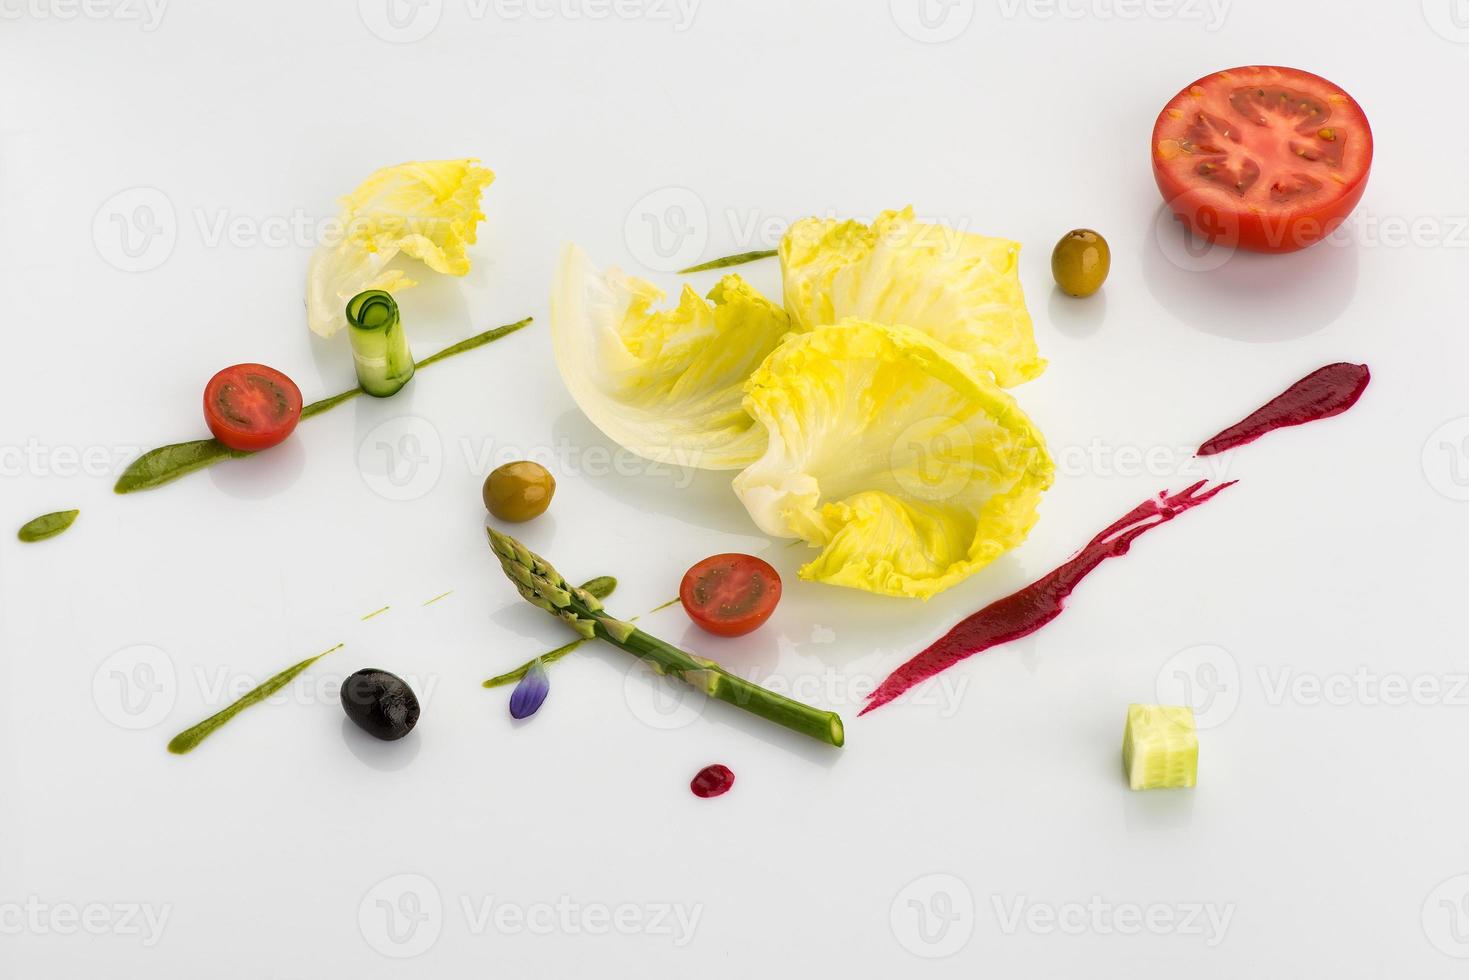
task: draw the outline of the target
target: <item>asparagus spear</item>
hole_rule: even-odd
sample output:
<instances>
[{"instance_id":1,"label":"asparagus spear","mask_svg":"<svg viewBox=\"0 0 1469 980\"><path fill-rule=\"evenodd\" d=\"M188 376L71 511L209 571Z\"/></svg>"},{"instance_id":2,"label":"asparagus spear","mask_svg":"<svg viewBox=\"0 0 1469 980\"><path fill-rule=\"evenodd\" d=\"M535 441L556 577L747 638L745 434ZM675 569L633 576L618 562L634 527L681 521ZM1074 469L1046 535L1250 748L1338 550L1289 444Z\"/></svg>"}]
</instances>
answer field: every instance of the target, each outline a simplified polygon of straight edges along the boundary
<instances>
[{"instance_id":1,"label":"asparagus spear","mask_svg":"<svg viewBox=\"0 0 1469 980\"><path fill-rule=\"evenodd\" d=\"M547 666L575 651L588 641L584 638L578 638L547 653L539 655L512 671L499 675L484 682L482 686L486 688L495 688L523 679L536 665ZM610 576L600 576L584 583L581 587L599 599L604 599L614 591L617 585L617 578Z\"/></svg>"},{"instance_id":2,"label":"asparagus spear","mask_svg":"<svg viewBox=\"0 0 1469 980\"><path fill-rule=\"evenodd\" d=\"M683 651L605 613L601 601L585 589L570 585L549 563L516 540L491 528L488 532L491 544L507 575L525 600L561 619L587 639L600 638L648 662L657 673L672 675L708 695L800 733L840 748L844 741L843 723L837 714L820 710L782 696L728 672L713 661Z\"/></svg>"}]
</instances>

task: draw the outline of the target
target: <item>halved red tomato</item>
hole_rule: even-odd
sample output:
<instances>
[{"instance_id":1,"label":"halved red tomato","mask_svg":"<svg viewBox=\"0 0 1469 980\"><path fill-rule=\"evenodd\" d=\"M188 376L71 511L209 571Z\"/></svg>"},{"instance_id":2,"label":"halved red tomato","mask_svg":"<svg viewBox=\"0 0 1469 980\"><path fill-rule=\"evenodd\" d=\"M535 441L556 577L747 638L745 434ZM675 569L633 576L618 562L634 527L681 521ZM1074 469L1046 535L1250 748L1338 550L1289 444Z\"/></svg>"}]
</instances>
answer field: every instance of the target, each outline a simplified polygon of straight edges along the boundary
<instances>
[{"instance_id":1,"label":"halved red tomato","mask_svg":"<svg viewBox=\"0 0 1469 980\"><path fill-rule=\"evenodd\" d=\"M688 570L682 580L679 594L682 605L693 622L707 632L726 637L741 636L753 631L767 621L779 602L782 592L782 581L775 569L763 560L749 555L731 553L712 556L699 562Z\"/></svg>"},{"instance_id":2,"label":"halved red tomato","mask_svg":"<svg viewBox=\"0 0 1469 980\"><path fill-rule=\"evenodd\" d=\"M1156 181L1170 208L1195 234L1213 243L1275 253L1298 250L1322 240L1344 221L1363 195L1372 162L1374 137L1359 103L1338 86L1312 73L1286 67L1252 66L1217 72L1188 85L1164 107L1154 126L1151 151Z\"/></svg>"},{"instance_id":3,"label":"halved red tomato","mask_svg":"<svg viewBox=\"0 0 1469 980\"><path fill-rule=\"evenodd\" d=\"M225 368L211 377L204 394L204 412L207 424L214 437L229 448L244 451L256 451L274 446L285 440L296 427L302 413L302 397L298 386L281 372L262 364L246 363Z\"/></svg>"}]
</instances>

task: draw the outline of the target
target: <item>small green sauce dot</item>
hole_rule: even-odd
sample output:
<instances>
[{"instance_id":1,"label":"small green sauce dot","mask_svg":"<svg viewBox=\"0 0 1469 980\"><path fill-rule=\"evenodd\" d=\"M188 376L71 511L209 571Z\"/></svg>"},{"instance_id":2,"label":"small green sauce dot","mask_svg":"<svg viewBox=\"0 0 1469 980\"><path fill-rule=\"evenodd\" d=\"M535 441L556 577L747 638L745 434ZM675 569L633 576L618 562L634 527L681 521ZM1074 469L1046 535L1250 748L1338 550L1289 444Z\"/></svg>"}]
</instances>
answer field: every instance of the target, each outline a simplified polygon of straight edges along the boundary
<instances>
[{"instance_id":1,"label":"small green sauce dot","mask_svg":"<svg viewBox=\"0 0 1469 980\"><path fill-rule=\"evenodd\" d=\"M583 583L581 588L590 593L600 600L607 598L614 592L617 586L617 578L610 576L601 576Z\"/></svg>"},{"instance_id":2,"label":"small green sauce dot","mask_svg":"<svg viewBox=\"0 0 1469 980\"><path fill-rule=\"evenodd\" d=\"M61 534L73 524L79 514L79 510L71 510L55 512L40 516L26 523L19 529L17 536L20 541L30 543L38 542Z\"/></svg>"}]
</instances>

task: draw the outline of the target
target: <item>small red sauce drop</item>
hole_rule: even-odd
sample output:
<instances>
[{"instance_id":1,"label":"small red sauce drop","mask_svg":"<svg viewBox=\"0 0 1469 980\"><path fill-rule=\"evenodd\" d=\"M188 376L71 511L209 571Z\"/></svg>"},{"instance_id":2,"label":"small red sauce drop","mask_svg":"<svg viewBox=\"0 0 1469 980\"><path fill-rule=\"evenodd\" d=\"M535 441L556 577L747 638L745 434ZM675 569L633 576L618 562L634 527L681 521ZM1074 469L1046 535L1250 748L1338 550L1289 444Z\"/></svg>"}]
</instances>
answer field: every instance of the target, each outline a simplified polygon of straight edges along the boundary
<instances>
[{"instance_id":1,"label":"small red sauce drop","mask_svg":"<svg viewBox=\"0 0 1469 980\"><path fill-rule=\"evenodd\" d=\"M1209 456L1249 443L1276 429L1303 424L1341 414L1353 406L1365 390L1370 380L1370 371L1366 365L1339 362L1318 369L1292 385L1284 392L1241 421L1208 440L1198 449L1197 456Z\"/></svg>"},{"instance_id":2,"label":"small red sauce drop","mask_svg":"<svg viewBox=\"0 0 1469 980\"><path fill-rule=\"evenodd\" d=\"M731 769L721 764L713 764L701 769L690 783L691 791L700 798L710 798L722 795L732 787L735 777Z\"/></svg>"},{"instance_id":3,"label":"small red sauce drop","mask_svg":"<svg viewBox=\"0 0 1469 980\"><path fill-rule=\"evenodd\" d=\"M1180 492L1147 500L1097 535L1069 561L1032 584L962 620L945 635L893 672L870 696L860 715L890 702L914 686L965 659L990 648L1029 635L1059 616L1069 595L1086 576L1106 559L1125 555L1136 537L1211 499L1234 482L1222 484L1203 493L1196 493L1206 482L1201 481Z\"/></svg>"}]
</instances>

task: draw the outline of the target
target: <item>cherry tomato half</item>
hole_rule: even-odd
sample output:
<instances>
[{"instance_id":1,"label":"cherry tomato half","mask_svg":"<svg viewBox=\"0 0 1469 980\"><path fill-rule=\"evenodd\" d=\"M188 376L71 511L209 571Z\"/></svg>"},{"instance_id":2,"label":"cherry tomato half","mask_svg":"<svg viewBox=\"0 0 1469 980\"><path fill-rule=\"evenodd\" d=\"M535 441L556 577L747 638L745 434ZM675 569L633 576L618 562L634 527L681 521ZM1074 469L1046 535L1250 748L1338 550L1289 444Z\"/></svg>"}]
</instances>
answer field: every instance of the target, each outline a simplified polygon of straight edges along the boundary
<instances>
[{"instance_id":1,"label":"cherry tomato half","mask_svg":"<svg viewBox=\"0 0 1469 980\"><path fill-rule=\"evenodd\" d=\"M1187 86L1162 109L1153 129L1151 151L1155 179L1168 206L1197 236L1222 245L1269 253L1291 252L1323 240L1345 220L1363 195L1373 159L1373 135L1363 110L1343 89L1312 73L1285 67L1255 66L1218 71Z\"/></svg>"},{"instance_id":2,"label":"cherry tomato half","mask_svg":"<svg viewBox=\"0 0 1469 980\"><path fill-rule=\"evenodd\" d=\"M782 583L777 571L763 560L749 555L731 553L712 556L699 562L688 570L682 580L679 594L682 605L693 622L706 631L721 636L732 637L748 634L765 623L774 611L781 597Z\"/></svg>"},{"instance_id":3,"label":"cherry tomato half","mask_svg":"<svg viewBox=\"0 0 1469 980\"><path fill-rule=\"evenodd\" d=\"M204 392L204 412L207 424L214 437L229 448L244 451L257 451L277 445L286 439L296 427L302 413L302 397L298 386L281 372L260 364L246 363L224 368L211 378Z\"/></svg>"}]
</instances>

